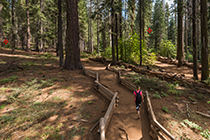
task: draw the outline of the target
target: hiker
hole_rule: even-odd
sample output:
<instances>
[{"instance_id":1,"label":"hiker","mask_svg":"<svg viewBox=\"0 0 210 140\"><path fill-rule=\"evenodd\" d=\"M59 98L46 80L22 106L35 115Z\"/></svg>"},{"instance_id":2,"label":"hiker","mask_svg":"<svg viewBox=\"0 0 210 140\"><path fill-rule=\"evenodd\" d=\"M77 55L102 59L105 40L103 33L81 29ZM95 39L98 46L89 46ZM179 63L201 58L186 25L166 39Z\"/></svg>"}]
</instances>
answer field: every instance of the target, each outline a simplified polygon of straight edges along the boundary
<instances>
[{"instance_id":1,"label":"hiker","mask_svg":"<svg viewBox=\"0 0 210 140\"><path fill-rule=\"evenodd\" d=\"M140 111L141 103L144 101L142 91L140 90L140 86L138 86L138 89L133 92L135 96L135 100L137 113L138 115L138 120L140 117Z\"/></svg>"}]
</instances>

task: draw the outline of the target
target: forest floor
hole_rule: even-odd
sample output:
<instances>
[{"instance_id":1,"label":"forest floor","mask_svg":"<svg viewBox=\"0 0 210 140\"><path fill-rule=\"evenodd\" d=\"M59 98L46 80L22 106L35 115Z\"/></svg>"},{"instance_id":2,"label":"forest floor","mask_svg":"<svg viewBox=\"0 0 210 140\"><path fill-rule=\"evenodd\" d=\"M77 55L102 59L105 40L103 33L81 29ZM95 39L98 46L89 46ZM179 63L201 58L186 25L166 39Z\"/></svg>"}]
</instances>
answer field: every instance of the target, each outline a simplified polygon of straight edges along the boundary
<instances>
[{"instance_id":1,"label":"forest floor","mask_svg":"<svg viewBox=\"0 0 210 140\"><path fill-rule=\"evenodd\" d=\"M33 139L48 139L52 140L63 139L69 139L78 140L87 136L89 130L104 114L108 106L109 102L99 96L97 92L93 89L93 79L87 77L82 74L82 71L69 71L58 68L58 61L55 55L48 53L41 54L33 52L26 52L17 50L14 54L10 54L11 50L2 48L0 48L0 139L9 139L13 140L22 139L28 140Z\"/></svg>"},{"instance_id":2,"label":"forest floor","mask_svg":"<svg viewBox=\"0 0 210 140\"><path fill-rule=\"evenodd\" d=\"M0 48L0 139L51 139L69 139L78 140L83 138L87 139L89 129L103 116L108 106L109 102L100 96L93 88L93 80L82 74L82 71L70 71L64 70L58 67L58 60L54 53L43 53L16 51L14 55L9 53L12 50ZM182 139L203 140L205 136L207 140L210 139L210 123L209 119L195 113L196 110L210 115L210 105L209 107L210 94L199 94L196 90L181 86L175 82L169 83L163 80L145 75L138 74L126 69L123 77L141 86L144 91L148 90L152 98L152 104L157 120L177 138ZM119 91L120 102L118 107L114 113L107 135L107 139L123 139L126 132L131 140L136 140L143 139L148 140L148 132L145 132L147 124L146 115L141 111L142 116L141 120L137 120L133 95L125 88L118 84L114 73L106 70L104 65L99 63L94 62L87 59L82 59L84 65L88 70L98 71L101 77L101 83L108 87L113 91ZM169 72L184 72L187 77L192 77L192 69L182 68L176 71L176 66L157 62L155 67L161 68ZM189 117L187 117L186 104L189 106Z\"/></svg>"}]
</instances>

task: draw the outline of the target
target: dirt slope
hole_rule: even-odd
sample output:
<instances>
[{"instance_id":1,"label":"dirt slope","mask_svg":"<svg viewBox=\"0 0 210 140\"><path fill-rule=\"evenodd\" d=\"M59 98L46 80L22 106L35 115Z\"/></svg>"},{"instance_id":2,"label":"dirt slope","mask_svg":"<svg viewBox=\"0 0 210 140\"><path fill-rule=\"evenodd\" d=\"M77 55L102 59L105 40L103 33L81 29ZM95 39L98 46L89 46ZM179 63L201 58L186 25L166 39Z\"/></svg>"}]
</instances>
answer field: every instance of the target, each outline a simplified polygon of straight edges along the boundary
<instances>
[{"instance_id":1,"label":"dirt slope","mask_svg":"<svg viewBox=\"0 0 210 140\"><path fill-rule=\"evenodd\" d=\"M106 86L113 91L118 91L119 93L120 102L118 107L115 111L109 127L109 131L106 134L108 140L118 140L123 139L124 136L125 138L125 132L128 134L129 140L144 140L142 139L149 140L150 138L148 132L149 125L146 111L141 111L141 119L137 120L137 116L135 108L134 97L126 88L118 84L115 73L105 70L105 66L101 64L94 62L86 60L83 60L83 64L85 68L90 70L99 72L101 83ZM125 131L123 131L120 129L124 129Z\"/></svg>"}]
</instances>

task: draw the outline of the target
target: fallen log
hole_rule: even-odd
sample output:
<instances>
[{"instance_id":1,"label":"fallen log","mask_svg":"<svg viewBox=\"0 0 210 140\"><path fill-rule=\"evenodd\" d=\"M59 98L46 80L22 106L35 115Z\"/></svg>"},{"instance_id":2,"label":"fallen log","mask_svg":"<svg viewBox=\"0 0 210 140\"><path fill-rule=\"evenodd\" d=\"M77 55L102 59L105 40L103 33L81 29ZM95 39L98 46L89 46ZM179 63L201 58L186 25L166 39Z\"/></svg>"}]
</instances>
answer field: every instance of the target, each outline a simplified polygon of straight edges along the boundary
<instances>
[{"instance_id":1,"label":"fallen log","mask_svg":"<svg viewBox=\"0 0 210 140\"><path fill-rule=\"evenodd\" d=\"M160 56L159 57L158 55L157 60L163 63L173 64L174 65L178 65L178 61L174 59L169 58ZM193 69L193 63L192 63L185 61L184 60L183 66L189 67L189 68ZM199 65L197 66L200 71L201 69L201 65Z\"/></svg>"},{"instance_id":2,"label":"fallen log","mask_svg":"<svg viewBox=\"0 0 210 140\"><path fill-rule=\"evenodd\" d=\"M111 63L111 61L106 59L107 58L101 57L98 57L94 58L89 58L89 60L102 63L104 64Z\"/></svg>"},{"instance_id":3,"label":"fallen log","mask_svg":"<svg viewBox=\"0 0 210 140\"><path fill-rule=\"evenodd\" d=\"M196 111L196 113L205 117L210 118L210 115L208 114L203 113L198 111Z\"/></svg>"}]
</instances>

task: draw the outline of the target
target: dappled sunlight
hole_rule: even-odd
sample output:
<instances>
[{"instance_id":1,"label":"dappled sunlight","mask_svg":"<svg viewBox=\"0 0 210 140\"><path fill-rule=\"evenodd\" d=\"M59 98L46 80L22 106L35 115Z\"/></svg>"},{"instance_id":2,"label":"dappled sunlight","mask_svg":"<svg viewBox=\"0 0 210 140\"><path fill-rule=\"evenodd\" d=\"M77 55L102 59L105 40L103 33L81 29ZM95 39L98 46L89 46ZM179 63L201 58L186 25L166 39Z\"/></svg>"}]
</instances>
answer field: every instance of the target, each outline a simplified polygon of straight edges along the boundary
<instances>
[{"instance_id":1,"label":"dappled sunlight","mask_svg":"<svg viewBox=\"0 0 210 140\"><path fill-rule=\"evenodd\" d=\"M33 59L38 59L38 58L31 56L22 55L8 54L0 53L0 57L4 56L5 57L9 57L14 58L15 57L19 58L23 58L30 59L28 58Z\"/></svg>"}]
</instances>

